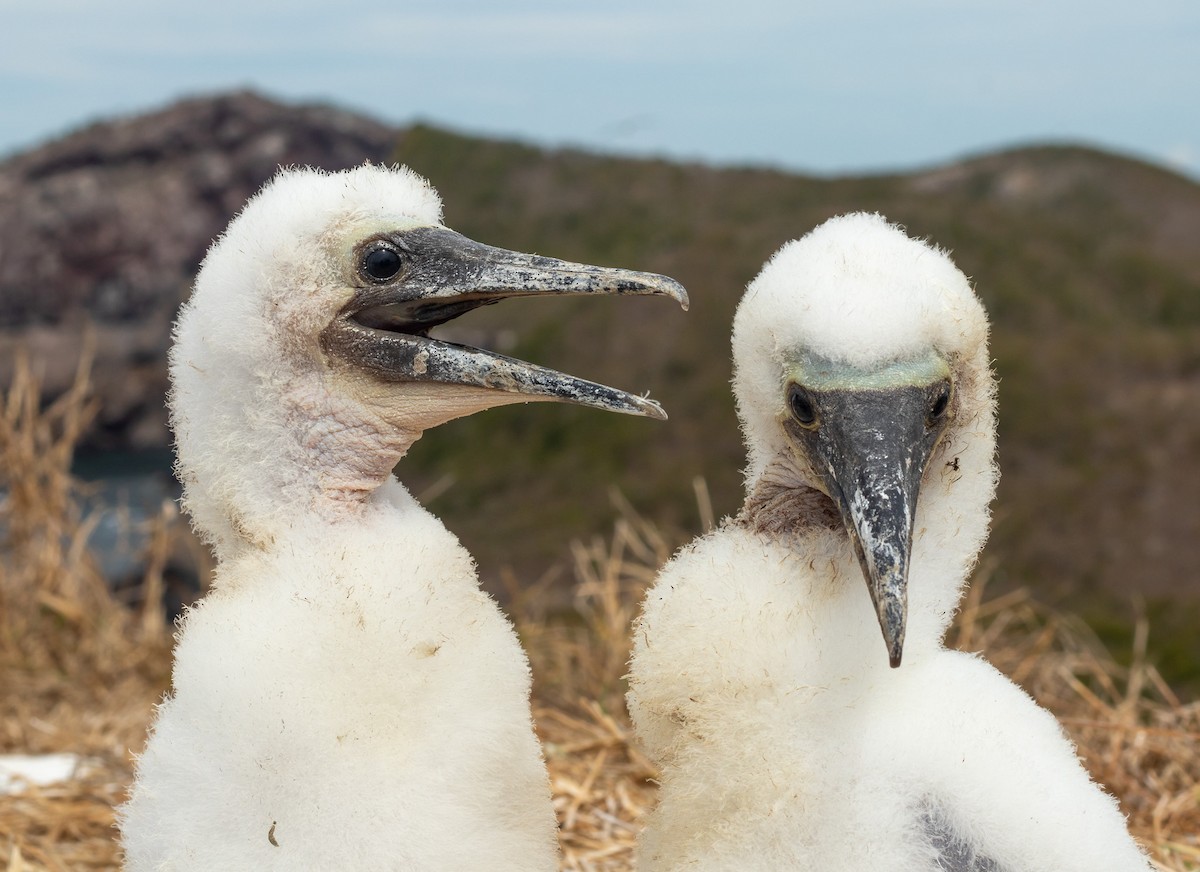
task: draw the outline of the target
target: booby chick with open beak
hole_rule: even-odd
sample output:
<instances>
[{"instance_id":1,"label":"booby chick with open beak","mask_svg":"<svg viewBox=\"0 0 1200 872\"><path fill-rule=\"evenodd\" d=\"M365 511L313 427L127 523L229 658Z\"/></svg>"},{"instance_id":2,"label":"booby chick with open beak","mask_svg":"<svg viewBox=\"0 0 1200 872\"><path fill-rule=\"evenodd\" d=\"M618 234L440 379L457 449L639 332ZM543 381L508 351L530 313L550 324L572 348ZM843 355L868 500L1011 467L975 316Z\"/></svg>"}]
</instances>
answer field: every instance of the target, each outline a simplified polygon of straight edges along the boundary
<instances>
[{"instance_id":1,"label":"booby chick with open beak","mask_svg":"<svg viewBox=\"0 0 1200 872\"><path fill-rule=\"evenodd\" d=\"M177 634L172 692L160 708L119 825L129 870L290 870L556 870L556 825L544 762L531 722L529 666L510 623L479 586L473 562L457 540L392 477L391 470L425 429L492 406L548 399L662 419L657 403L429 334L431 329L479 306L522 295L663 294L687 305L683 288L664 276L568 263L484 246L442 227L437 194L410 170L367 166L341 173L283 171L250 202L209 252L175 330L170 405L186 508L218 559L212 589L184 618Z\"/></svg>"},{"instance_id":2,"label":"booby chick with open beak","mask_svg":"<svg viewBox=\"0 0 1200 872\"><path fill-rule=\"evenodd\" d=\"M874 215L853 214L831 220L777 252L747 289L733 324L734 390L749 455L742 513L677 553L648 592L635 632L628 700L638 739L661 769L660 803L648 819L638 847L640 872L792 870L831 872L1130 872L1148 868L1113 800L1089 779L1056 720L979 657L943 649L942 639L985 537L995 484L995 385L987 352L987 318L967 280L944 253Z\"/></svg>"}]
</instances>

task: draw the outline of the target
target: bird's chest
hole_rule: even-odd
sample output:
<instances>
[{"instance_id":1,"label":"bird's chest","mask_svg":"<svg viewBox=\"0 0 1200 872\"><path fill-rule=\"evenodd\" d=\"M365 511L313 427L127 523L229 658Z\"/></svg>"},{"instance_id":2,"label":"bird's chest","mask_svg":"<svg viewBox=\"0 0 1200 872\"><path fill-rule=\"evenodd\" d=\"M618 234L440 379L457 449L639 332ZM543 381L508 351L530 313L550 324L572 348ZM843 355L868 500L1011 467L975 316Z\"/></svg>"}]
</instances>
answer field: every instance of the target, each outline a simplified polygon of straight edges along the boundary
<instances>
[{"instance_id":1,"label":"bird's chest","mask_svg":"<svg viewBox=\"0 0 1200 872\"><path fill-rule=\"evenodd\" d=\"M484 725L489 707L496 707L496 717L510 716L527 729L528 666L511 627L493 602L472 583L446 583L410 564L388 573L374 563L364 567L347 558L310 566L306 579L284 572L260 579L256 588L214 598L188 618L176 654L175 694L178 705L205 704L209 713L197 720L243 736L243 744L259 743L260 765L287 767L290 758L309 759L313 753L341 758L389 756L390 761L445 749Z\"/></svg>"},{"instance_id":2,"label":"bird's chest","mask_svg":"<svg viewBox=\"0 0 1200 872\"><path fill-rule=\"evenodd\" d=\"M706 737L695 736L667 766L663 774L661 818L676 821L677 832L696 854L697 868L909 869L923 849L913 798L889 783L885 772L864 764L871 756L860 714L849 700L822 700L811 695L794 706L781 696L744 706L733 721L728 717ZM872 856L873 845L892 845L890 856ZM749 856L762 865L742 865ZM721 858L709 866L703 864L713 857Z\"/></svg>"}]
</instances>

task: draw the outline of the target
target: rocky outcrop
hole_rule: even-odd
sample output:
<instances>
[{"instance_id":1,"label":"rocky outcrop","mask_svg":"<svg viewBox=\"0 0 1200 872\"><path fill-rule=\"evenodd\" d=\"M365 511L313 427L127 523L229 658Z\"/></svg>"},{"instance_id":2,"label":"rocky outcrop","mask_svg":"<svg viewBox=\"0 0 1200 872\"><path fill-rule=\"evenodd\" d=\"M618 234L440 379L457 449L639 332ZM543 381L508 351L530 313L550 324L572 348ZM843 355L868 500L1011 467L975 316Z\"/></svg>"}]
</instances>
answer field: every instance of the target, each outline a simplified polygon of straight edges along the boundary
<instances>
[{"instance_id":1,"label":"rocky outcrop","mask_svg":"<svg viewBox=\"0 0 1200 872\"><path fill-rule=\"evenodd\" d=\"M71 381L87 334L95 344L93 379L101 410L87 445L96 448L150 448L168 444L163 398L166 386L165 356L172 321L208 245L248 197L282 165L303 164L332 169L388 160L400 131L360 116L327 106L288 106L248 92L185 101L148 115L98 123L0 163L0 382L8 383L17 349L27 348L49 397L63 390Z\"/></svg>"}]
</instances>

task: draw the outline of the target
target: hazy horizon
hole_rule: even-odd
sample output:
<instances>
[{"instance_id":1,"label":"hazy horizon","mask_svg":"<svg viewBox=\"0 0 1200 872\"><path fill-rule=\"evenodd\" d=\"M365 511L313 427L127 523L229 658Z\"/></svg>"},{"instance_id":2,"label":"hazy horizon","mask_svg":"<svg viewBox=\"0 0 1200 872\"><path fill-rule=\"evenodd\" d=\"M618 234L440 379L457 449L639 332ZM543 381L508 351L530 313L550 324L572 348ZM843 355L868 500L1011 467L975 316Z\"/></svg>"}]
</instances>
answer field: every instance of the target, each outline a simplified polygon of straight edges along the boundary
<instances>
[{"instance_id":1,"label":"hazy horizon","mask_svg":"<svg viewBox=\"0 0 1200 872\"><path fill-rule=\"evenodd\" d=\"M247 88L290 102L326 101L397 125L419 120L473 134L619 154L659 156L724 165L765 165L818 175L876 173L935 165L973 154L1029 144L1071 143L1137 157L1200 179L1200 7L1178 0L1145 3L1134 12L1113 2L982 0L967 7L952 0L850 0L838 7L746 0L734 12L714 2L613 0L601 11L536 0L505 3L459 0L409 10L357 3L335 6L310 0L248 4L220 0L203 8L169 8L143 0L116 0L101 7L74 0L47 0L36 6L5 3L5 34L0 59L0 155L7 156L93 121L157 109L183 97Z\"/></svg>"}]
</instances>

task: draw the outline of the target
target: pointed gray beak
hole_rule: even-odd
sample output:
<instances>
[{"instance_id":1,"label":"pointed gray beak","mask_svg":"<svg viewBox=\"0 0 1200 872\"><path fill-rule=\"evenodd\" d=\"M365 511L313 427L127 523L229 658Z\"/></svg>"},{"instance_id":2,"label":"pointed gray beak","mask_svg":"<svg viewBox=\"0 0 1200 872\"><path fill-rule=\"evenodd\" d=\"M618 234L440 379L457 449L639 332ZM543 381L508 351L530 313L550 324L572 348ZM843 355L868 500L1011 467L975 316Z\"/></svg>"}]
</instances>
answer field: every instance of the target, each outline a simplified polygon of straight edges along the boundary
<instances>
[{"instance_id":1,"label":"pointed gray beak","mask_svg":"<svg viewBox=\"0 0 1200 872\"><path fill-rule=\"evenodd\" d=\"M805 391L805 399L817 419L805 428L790 420L787 425L790 436L803 446L840 513L859 560L880 625L892 668L900 665L904 645L907 613L907 585L915 512L924 470L944 427L949 393L948 381L922 385L904 384L878 388L844 387Z\"/></svg>"},{"instance_id":2,"label":"pointed gray beak","mask_svg":"<svg viewBox=\"0 0 1200 872\"><path fill-rule=\"evenodd\" d=\"M366 240L353 252L355 295L337 318L320 335L325 354L343 359L387 382L440 382L526 395L531 399L564 401L617 412L666 419L662 408L651 400L492 352L431 338L428 331L472 310L513 297L579 295L665 295L688 307L687 293L679 283L662 275L579 264L487 246L442 227L424 227Z\"/></svg>"}]
</instances>

